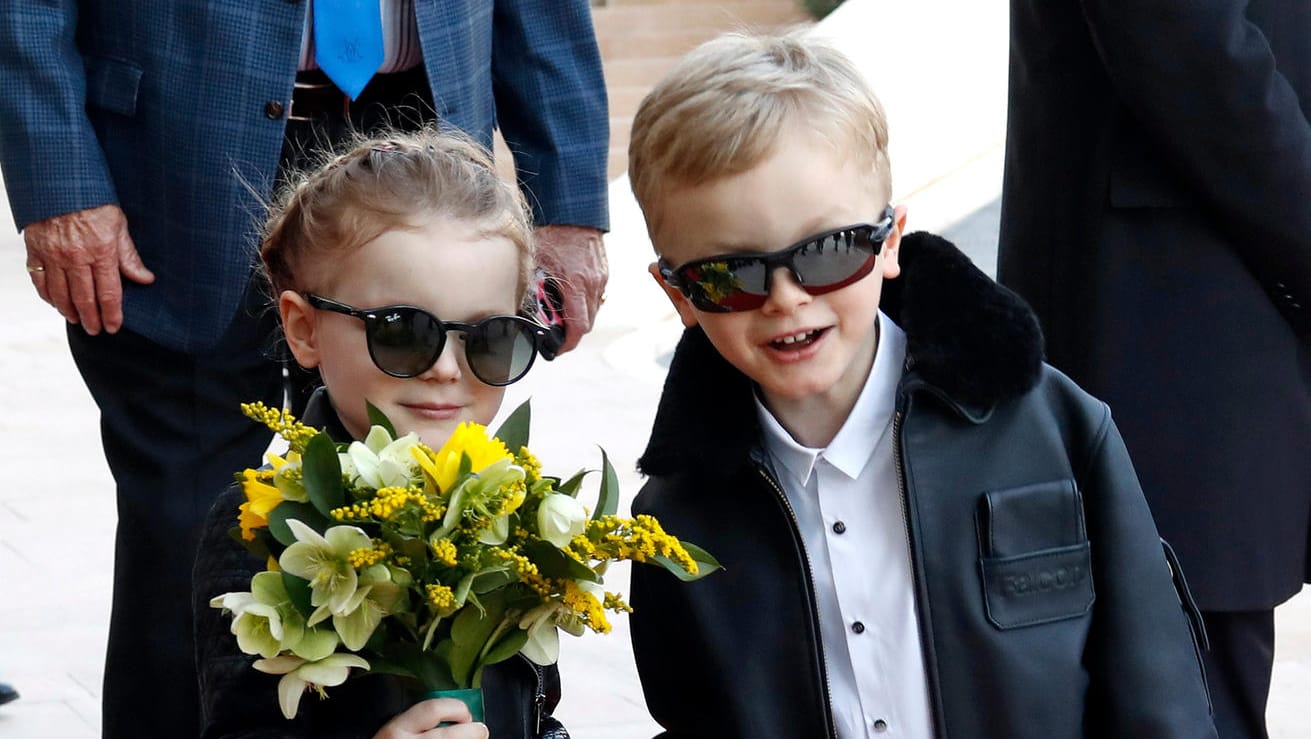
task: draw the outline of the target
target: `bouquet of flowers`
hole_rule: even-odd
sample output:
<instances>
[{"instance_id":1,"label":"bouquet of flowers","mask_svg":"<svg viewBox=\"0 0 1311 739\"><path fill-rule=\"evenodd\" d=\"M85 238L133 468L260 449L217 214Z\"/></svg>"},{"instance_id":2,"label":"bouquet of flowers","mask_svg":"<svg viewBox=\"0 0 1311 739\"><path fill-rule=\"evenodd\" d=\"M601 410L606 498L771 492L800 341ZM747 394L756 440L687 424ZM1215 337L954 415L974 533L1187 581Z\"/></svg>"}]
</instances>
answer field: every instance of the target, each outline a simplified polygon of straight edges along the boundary
<instances>
[{"instance_id":1,"label":"bouquet of flowers","mask_svg":"<svg viewBox=\"0 0 1311 739\"><path fill-rule=\"evenodd\" d=\"M527 447L530 410L525 402L492 437L480 424L461 424L439 451L427 447L412 433L400 437L382 413L370 405L371 430L364 440L341 445L283 412L257 403L242 406L246 415L269 426L289 443L286 456L269 455L271 466L238 474L245 493L233 535L269 564L251 579L250 591L218 595L210 604L233 614L231 629L243 653L259 656L254 668L282 676L277 693L283 714L293 719L303 692L342 684L353 669L413 678L428 692L479 687L484 667L520 654L540 666L556 662L560 629L579 636L587 629L603 633L610 629L605 611L630 611L619 595L603 591L603 576L609 562L627 560L659 565L683 580L696 580L720 567L709 554L664 532L654 517L617 517L617 480L604 450L597 504L590 514L577 497L587 470L564 479L542 475L540 463Z\"/></svg>"}]
</instances>

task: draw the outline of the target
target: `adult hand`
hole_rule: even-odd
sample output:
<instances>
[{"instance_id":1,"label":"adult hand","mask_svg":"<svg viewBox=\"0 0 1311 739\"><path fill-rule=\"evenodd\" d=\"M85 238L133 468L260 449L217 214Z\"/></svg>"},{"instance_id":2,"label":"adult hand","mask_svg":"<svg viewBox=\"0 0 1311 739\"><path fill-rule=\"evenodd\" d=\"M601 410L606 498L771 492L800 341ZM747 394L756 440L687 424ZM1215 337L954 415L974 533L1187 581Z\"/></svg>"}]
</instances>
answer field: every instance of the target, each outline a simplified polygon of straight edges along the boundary
<instances>
[{"instance_id":1,"label":"adult hand","mask_svg":"<svg viewBox=\"0 0 1311 739\"><path fill-rule=\"evenodd\" d=\"M566 352L576 347L584 334L591 330L596 314L604 300L604 292L608 277L608 269L601 231L595 228L567 225L547 225L538 227L535 231L538 265L558 282L562 296L566 335L559 353Z\"/></svg>"},{"instance_id":2,"label":"adult hand","mask_svg":"<svg viewBox=\"0 0 1311 739\"><path fill-rule=\"evenodd\" d=\"M55 307L68 322L81 325L88 334L95 335L102 329L113 334L123 325L121 275L141 284L154 282L155 276L142 262L129 235L126 218L118 205L105 205L53 217L30 224L23 230L29 274L40 297Z\"/></svg>"},{"instance_id":3,"label":"adult hand","mask_svg":"<svg viewBox=\"0 0 1311 739\"><path fill-rule=\"evenodd\" d=\"M468 708L463 702L448 698L422 700L394 717L374 735L374 739L411 739L425 736L429 739L488 739L489 731L485 724L473 722ZM437 728L442 722L448 722L453 725Z\"/></svg>"}]
</instances>

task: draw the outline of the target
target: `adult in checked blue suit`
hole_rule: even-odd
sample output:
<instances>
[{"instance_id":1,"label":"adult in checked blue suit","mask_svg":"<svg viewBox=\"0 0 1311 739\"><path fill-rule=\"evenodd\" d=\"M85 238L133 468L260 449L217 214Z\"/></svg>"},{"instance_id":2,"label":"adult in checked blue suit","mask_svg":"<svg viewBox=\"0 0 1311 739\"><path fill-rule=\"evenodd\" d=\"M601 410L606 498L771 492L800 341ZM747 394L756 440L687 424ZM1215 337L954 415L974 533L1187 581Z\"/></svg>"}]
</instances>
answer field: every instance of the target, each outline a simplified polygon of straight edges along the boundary
<instances>
[{"instance_id":1,"label":"adult in checked blue suit","mask_svg":"<svg viewBox=\"0 0 1311 739\"><path fill-rule=\"evenodd\" d=\"M70 349L101 412L103 445L119 493L114 592L103 696L104 737L183 737L196 735L198 718L190 608L190 580L197 530L213 498L240 468L258 463L270 436L239 414L239 401L281 402L281 369L269 358L271 319L251 285L256 225L284 157L307 4L304 0L17 0L0 4L0 166L17 228L23 229L33 286L67 320ZM488 145L498 123L512 150L538 224L543 265L570 278L565 300L569 348L589 329L607 276L599 234L607 227L606 178L608 131L606 98L588 0L412 0L423 61L416 94L431 103L440 123L462 128Z\"/></svg>"}]
</instances>

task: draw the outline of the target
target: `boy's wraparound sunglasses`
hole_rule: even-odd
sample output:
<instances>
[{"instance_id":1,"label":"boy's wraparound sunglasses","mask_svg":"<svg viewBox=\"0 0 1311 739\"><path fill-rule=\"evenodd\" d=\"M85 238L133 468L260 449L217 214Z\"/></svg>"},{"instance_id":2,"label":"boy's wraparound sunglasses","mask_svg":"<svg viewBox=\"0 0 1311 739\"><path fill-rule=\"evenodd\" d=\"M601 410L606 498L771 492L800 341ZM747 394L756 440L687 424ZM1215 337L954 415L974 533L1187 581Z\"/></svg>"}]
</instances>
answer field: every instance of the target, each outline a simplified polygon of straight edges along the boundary
<instances>
[{"instance_id":1,"label":"boy's wraparound sunglasses","mask_svg":"<svg viewBox=\"0 0 1311 739\"><path fill-rule=\"evenodd\" d=\"M678 289L698 310L721 313L759 309L767 301L775 269L785 267L808 294L819 295L838 290L863 278L872 271L884 240L891 234L894 224L894 209L888 205L877 222L857 224L811 236L783 250L760 254L737 254L719 255L692 261L675 268L661 258L658 268L665 282Z\"/></svg>"},{"instance_id":2,"label":"boy's wraparound sunglasses","mask_svg":"<svg viewBox=\"0 0 1311 739\"><path fill-rule=\"evenodd\" d=\"M370 309L360 309L309 292L304 296L313 308L341 313L364 321L368 351L375 365L383 372L394 377L409 378L421 375L434 365L445 349L448 331L464 333L464 352L469 369L479 381L492 386L507 386L524 377L534 362L539 341L547 329L520 316L496 315L471 323L444 321L424 309L407 305L393 305Z\"/></svg>"}]
</instances>

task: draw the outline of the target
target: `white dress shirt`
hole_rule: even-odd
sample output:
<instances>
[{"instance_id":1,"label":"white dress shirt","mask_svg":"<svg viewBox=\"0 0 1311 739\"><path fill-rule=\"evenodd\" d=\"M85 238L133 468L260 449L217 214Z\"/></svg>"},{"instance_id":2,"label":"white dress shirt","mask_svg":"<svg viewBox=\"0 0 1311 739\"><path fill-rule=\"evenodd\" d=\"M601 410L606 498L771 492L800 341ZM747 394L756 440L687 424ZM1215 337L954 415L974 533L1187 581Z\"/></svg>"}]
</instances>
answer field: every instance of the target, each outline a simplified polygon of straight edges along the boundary
<instances>
[{"instance_id":1,"label":"white dress shirt","mask_svg":"<svg viewBox=\"0 0 1311 739\"><path fill-rule=\"evenodd\" d=\"M422 51L419 40L413 0L379 0L383 34L384 60L376 73L388 73L408 70L422 63ZM302 37L298 71L318 69L313 38L314 0L308 0Z\"/></svg>"},{"instance_id":2,"label":"white dress shirt","mask_svg":"<svg viewBox=\"0 0 1311 739\"><path fill-rule=\"evenodd\" d=\"M802 539L811 564L834 716L841 739L926 738L933 737L926 675L914 597L906 527L896 475L892 431L896 389L906 353L906 334L881 312L878 317L880 336L872 369L850 415L826 448L814 449L798 445L757 397L756 402L766 448L774 462L780 483L795 512Z\"/></svg>"}]
</instances>

